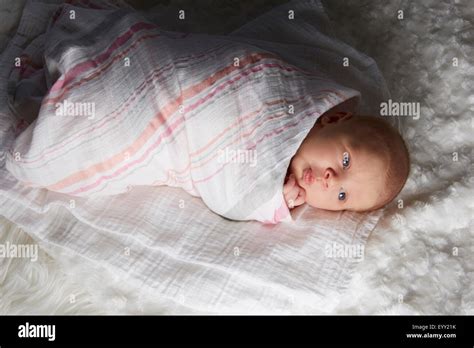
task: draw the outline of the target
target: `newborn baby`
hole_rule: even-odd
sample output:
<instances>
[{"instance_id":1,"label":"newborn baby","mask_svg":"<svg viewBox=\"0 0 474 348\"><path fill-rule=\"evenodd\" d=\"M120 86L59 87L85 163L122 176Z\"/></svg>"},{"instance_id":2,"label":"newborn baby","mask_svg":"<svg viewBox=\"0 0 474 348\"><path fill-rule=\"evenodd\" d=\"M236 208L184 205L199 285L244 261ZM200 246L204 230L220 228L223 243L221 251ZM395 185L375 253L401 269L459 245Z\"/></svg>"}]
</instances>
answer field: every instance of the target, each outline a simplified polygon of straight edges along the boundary
<instances>
[{"instance_id":1,"label":"newborn baby","mask_svg":"<svg viewBox=\"0 0 474 348\"><path fill-rule=\"evenodd\" d=\"M409 172L409 155L402 137L385 121L379 117L367 116L356 116L349 112L337 112L333 110L321 116L306 137L290 162L283 190L285 199L290 209L305 203L317 208L329 210L347 210L360 212L374 210L382 207L394 199L404 186Z\"/></svg>"}]
</instances>

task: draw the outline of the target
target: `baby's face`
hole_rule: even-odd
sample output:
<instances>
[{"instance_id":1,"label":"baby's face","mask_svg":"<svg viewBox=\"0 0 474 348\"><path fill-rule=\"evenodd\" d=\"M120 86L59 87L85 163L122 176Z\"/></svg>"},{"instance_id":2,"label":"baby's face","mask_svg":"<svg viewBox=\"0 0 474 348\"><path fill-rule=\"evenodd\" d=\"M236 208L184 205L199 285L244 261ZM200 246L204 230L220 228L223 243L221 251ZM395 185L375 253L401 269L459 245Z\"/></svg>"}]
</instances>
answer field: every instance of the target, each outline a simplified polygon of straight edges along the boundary
<instances>
[{"instance_id":1,"label":"baby's face","mask_svg":"<svg viewBox=\"0 0 474 348\"><path fill-rule=\"evenodd\" d=\"M289 174L295 174L297 184L304 190L305 202L314 207L329 210L344 210L363 211L370 210L380 203L379 192L383 191L385 183L384 179L387 168L386 160L372 154L370 150L364 147L363 140L354 136L353 127L354 117L349 119L337 122L337 116L332 122L330 117L328 123L321 125L317 124L309 133L290 162Z\"/></svg>"}]
</instances>

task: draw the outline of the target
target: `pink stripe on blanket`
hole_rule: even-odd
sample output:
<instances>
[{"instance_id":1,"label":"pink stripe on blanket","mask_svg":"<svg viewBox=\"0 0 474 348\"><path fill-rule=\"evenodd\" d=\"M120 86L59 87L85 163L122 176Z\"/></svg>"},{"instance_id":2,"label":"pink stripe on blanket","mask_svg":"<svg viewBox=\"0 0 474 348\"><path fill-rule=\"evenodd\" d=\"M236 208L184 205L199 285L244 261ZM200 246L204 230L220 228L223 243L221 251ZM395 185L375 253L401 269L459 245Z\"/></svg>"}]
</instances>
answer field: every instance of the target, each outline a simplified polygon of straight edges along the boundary
<instances>
[{"instance_id":1,"label":"pink stripe on blanket","mask_svg":"<svg viewBox=\"0 0 474 348\"><path fill-rule=\"evenodd\" d=\"M100 64L102 63L110 57L114 51L122 46L136 33L144 29L154 29L158 27L156 25L144 22L140 22L131 26L129 30L119 37L110 45L106 51L102 53L97 57L91 60L84 62L80 63L66 73L64 77L57 80L51 88L50 93L55 92L61 89L66 87L74 78L92 68L96 68Z\"/></svg>"},{"instance_id":2,"label":"pink stripe on blanket","mask_svg":"<svg viewBox=\"0 0 474 348\"><path fill-rule=\"evenodd\" d=\"M180 170L171 170L175 173L174 180L178 183L187 184L189 175L188 174L189 168L194 169L200 168L206 164L210 161L216 158L219 155L214 152L213 156L209 157L209 159L205 161L202 159L194 163L201 163L198 165L191 165L191 162L189 161L184 169ZM327 100L332 106L333 104L329 98L325 95L318 97L320 95L313 95L313 99L320 99ZM166 185L169 181L161 181L157 180L151 185ZM256 110L243 118L246 118L252 116L261 111L261 109ZM251 135L256 128L242 135L242 138L244 138ZM240 140L240 138L236 138L232 143L226 145L231 146ZM190 155L190 159L195 156L202 151L199 151ZM266 119L263 122L267 121L271 119L277 118L279 116L273 116ZM291 101L290 102L296 101L300 99L304 99L306 95ZM179 176L187 178L184 180L180 180ZM224 132L216 136L220 137ZM278 115L285 115L285 113L277 114ZM275 102L282 101L280 100L276 100ZM262 125L262 122L259 124L257 125ZM296 125L295 123L291 126ZM213 141L217 138L214 138L213 140ZM207 148L207 146L204 147Z\"/></svg>"},{"instance_id":3,"label":"pink stripe on blanket","mask_svg":"<svg viewBox=\"0 0 474 348\"><path fill-rule=\"evenodd\" d=\"M113 174L100 177L97 181L92 184L82 187L75 191L68 193L72 195L85 192L96 187L104 181L104 179L110 179L119 175L132 166L132 164L139 164L145 160L148 156L142 155L139 159L132 162L129 162L124 166L116 170ZM263 120L250 130L234 141L235 142L253 134L256 129L262 124L272 119L279 117L280 116L270 116ZM291 127L284 127L283 128L274 130L266 135L256 142L256 145L272 134L278 134ZM211 94L215 94L219 90L224 88L226 84L230 84L240 79L245 72L242 72L239 76L221 85ZM156 148L161 142L161 135L158 142L157 140L146 152L146 155ZM200 180L195 180L191 183L194 188L194 183L208 181L221 170L204 179ZM217 156L214 154L210 159L197 166L191 166L191 168L199 168ZM172 128L176 129L179 124L184 122L176 122ZM273 64L262 64L263 66L268 67ZM228 131L229 131L235 127L228 127ZM262 69L254 70L250 69L254 72L258 71ZM290 126L293 127L298 123L295 123ZM169 132L168 135L174 134L173 132ZM187 168L189 168L190 161L189 160ZM281 113L280 115L285 115L285 113ZM255 111L252 115L256 115ZM207 145L204 149L208 147Z\"/></svg>"},{"instance_id":4,"label":"pink stripe on blanket","mask_svg":"<svg viewBox=\"0 0 474 348\"><path fill-rule=\"evenodd\" d=\"M161 142L161 134L159 138L146 152L144 156L143 154L139 159L132 162L128 162L128 164L116 170L113 174L109 175L101 176L97 181L92 184L82 187L75 191L68 193L73 195L87 191L96 187L104 181L104 179L110 179L115 177L119 175L129 168L134 164L139 164L144 161L149 153L157 147ZM270 116L258 124L252 129L246 133L241 136L244 138L251 135L260 125L269 120L278 117L276 116ZM194 188L194 183L207 181L209 180L221 170L219 170L211 176L202 180L198 180L191 183ZM177 128L184 120L183 118L180 118L181 122L175 122L172 127L173 130ZM207 163L205 162L200 165L196 166L192 166L191 168L197 168L202 166ZM256 142L258 143L263 141L265 137ZM208 162L217 156L215 155L207 161ZM188 165L187 168L189 168L191 161L188 161ZM276 130L277 134L283 130ZM168 132L168 136L174 133L172 132ZM228 130L230 131L234 127L229 127ZM254 112L250 115L254 115L258 112ZM234 141L235 142L242 138L239 138ZM236 77L233 81L238 80ZM296 125L295 122L292 126ZM284 116L284 113L280 114Z\"/></svg>"},{"instance_id":5,"label":"pink stripe on blanket","mask_svg":"<svg viewBox=\"0 0 474 348\"><path fill-rule=\"evenodd\" d=\"M68 86L61 90L61 94L55 97L48 97L43 99L42 106L45 106L49 104L54 104L61 101L66 93L70 91L72 88L80 86L89 81L95 78L112 65L116 60L120 59L125 56L128 52L136 47L140 43L146 39L153 38L160 36L159 34L149 35L144 36L139 39L129 48L113 58L110 62L105 65L100 69L95 70L94 73L86 77L75 83Z\"/></svg>"},{"instance_id":6,"label":"pink stripe on blanket","mask_svg":"<svg viewBox=\"0 0 474 348\"><path fill-rule=\"evenodd\" d=\"M231 130L236 128L236 125L241 125L242 121L251 118L262 111L263 107L253 111L242 117L239 116L237 121L225 129L214 138L209 141L206 145L196 151L189 154L189 159L197 156L206 150L214 143L220 138L229 133ZM152 185L166 185L170 178L170 171L172 171L176 174L184 175L188 176L189 170L190 168L195 169L203 166L211 160L215 158L216 155L209 157L209 160L205 161L202 159L195 163L202 163L198 165L191 165L192 160L189 160L185 168L179 171L173 170L167 170L167 177L165 181L158 180L152 183ZM270 102L264 104L269 105L278 104L285 99L277 99ZM175 175L174 178L177 182L183 183L188 181L178 180L177 175ZM227 146L231 145L236 142L242 139L239 137L229 144ZM241 136L243 138L250 135L253 131L253 130Z\"/></svg>"},{"instance_id":7,"label":"pink stripe on blanket","mask_svg":"<svg viewBox=\"0 0 474 348\"><path fill-rule=\"evenodd\" d=\"M258 139L250 149L252 149L256 147L259 143L263 142L266 138L270 138L274 135L280 134L284 131L289 129L297 125L298 123L299 122L294 122L292 123L279 128L277 128L268 133L263 135L260 139ZM230 164L228 163L221 167L221 169L210 175L201 179L197 179L193 180L193 183L203 183L209 180L217 174L225 165ZM305 118L312 115L307 113L303 118Z\"/></svg>"},{"instance_id":8,"label":"pink stripe on blanket","mask_svg":"<svg viewBox=\"0 0 474 348\"><path fill-rule=\"evenodd\" d=\"M232 64L221 70L199 83L186 89L183 94L165 106L152 120L145 130L135 142L126 150L114 156L103 162L93 165L86 169L70 175L66 178L54 184L47 187L51 190L57 191L93 176L97 173L111 169L118 164L123 161L123 153L129 153L132 157L141 147L154 133L178 108L182 104L182 100L190 98L199 93L204 89L210 86L223 77L252 63L255 63L264 58L271 57L275 55L264 52L265 53L252 53L241 61L241 66L236 67Z\"/></svg>"},{"instance_id":9,"label":"pink stripe on blanket","mask_svg":"<svg viewBox=\"0 0 474 348\"><path fill-rule=\"evenodd\" d=\"M161 134L159 138L139 159L134 161L130 162L126 165L118 169L111 175L102 176L97 180L93 183L80 188L79 189L69 193L73 195L76 194L85 192L94 188L101 184L104 180L113 178L119 175L132 166L140 163L144 161L150 153L152 149L153 151L161 142ZM262 142L267 138L271 138L273 134L279 134L284 131L297 125L298 121L293 123L273 130L265 135L255 142L253 147ZM225 166L224 164L220 169L209 176L202 179L192 180L192 186L197 183L203 183L210 180L222 170ZM181 118L171 126L171 129L174 130L185 120ZM174 131L168 132L170 128L169 126L166 130L166 134L167 136L171 135ZM253 134L253 129L245 134L245 136ZM271 116L260 123L262 123L276 116ZM311 116L313 114L307 113L304 118ZM216 153L211 159L217 156ZM257 125L254 129L255 129L259 126ZM187 180L185 183L189 182Z\"/></svg>"},{"instance_id":10,"label":"pink stripe on blanket","mask_svg":"<svg viewBox=\"0 0 474 348\"><path fill-rule=\"evenodd\" d=\"M169 127L166 128L165 134L160 135L156 142L141 155L141 157L133 161L128 161L126 165L118 169L113 173L109 175L102 175L98 180L93 183L84 186L68 194L75 195L88 191L100 185L103 181L111 179L121 174L131 167L140 163L144 161L157 146L161 143L163 139L173 134L173 132L185 119L181 118ZM120 157L118 163L123 162L123 155L119 154Z\"/></svg>"},{"instance_id":11,"label":"pink stripe on blanket","mask_svg":"<svg viewBox=\"0 0 474 348\"><path fill-rule=\"evenodd\" d=\"M222 137L237 126L238 124L242 124L242 122L254 116L263 110L263 107L262 107L242 117L241 118L239 114L239 118L215 137L209 141L206 145L199 149L194 152L190 152L190 157L195 157L202 153L206 150ZM278 104L285 99L277 99L270 102L264 102L268 106ZM301 99L306 97L302 96L294 101ZM197 168L199 167L194 167Z\"/></svg>"},{"instance_id":12,"label":"pink stripe on blanket","mask_svg":"<svg viewBox=\"0 0 474 348\"><path fill-rule=\"evenodd\" d=\"M101 123L94 123L85 129L81 129L78 133L73 134L62 142L54 144L49 150L39 153L39 156L28 156L23 157L22 164L28 164L35 163L45 158L46 155L52 154L63 148L79 137L89 136L95 131L101 128L112 120L116 119L120 116L125 116L129 106L137 99L139 94L148 87L155 87L156 77L159 77L164 72L174 67L174 63L178 62L183 63L190 61L193 59L197 59L220 49L225 46L219 46L219 47L201 54L182 57L175 62L160 68L153 70L151 74L144 80L140 86L133 91L129 100L128 100L118 108L112 112L104 116L104 118ZM109 115L114 115L108 119Z\"/></svg>"}]
</instances>

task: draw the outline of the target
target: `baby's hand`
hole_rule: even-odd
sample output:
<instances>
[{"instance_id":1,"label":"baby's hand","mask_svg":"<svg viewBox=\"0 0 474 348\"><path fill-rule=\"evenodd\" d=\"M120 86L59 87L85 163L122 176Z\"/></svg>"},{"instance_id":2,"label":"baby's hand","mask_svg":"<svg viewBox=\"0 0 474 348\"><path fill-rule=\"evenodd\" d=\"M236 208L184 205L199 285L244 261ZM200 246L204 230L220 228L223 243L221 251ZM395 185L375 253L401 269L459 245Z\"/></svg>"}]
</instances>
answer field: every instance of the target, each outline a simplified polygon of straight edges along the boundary
<instances>
[{"instance_id":1,"label":"baby's hand","mask_svg":"<svg viewBox=\"0 0 474 348\"><path fill-rule=\"evenodd\" d=\"M305 203L305 193L303 189L297 184L295 179L294 174L290 174L288 181L284 184L283 191L284 197L287 204L290 209Z\"/></svg>"}]
</instances>

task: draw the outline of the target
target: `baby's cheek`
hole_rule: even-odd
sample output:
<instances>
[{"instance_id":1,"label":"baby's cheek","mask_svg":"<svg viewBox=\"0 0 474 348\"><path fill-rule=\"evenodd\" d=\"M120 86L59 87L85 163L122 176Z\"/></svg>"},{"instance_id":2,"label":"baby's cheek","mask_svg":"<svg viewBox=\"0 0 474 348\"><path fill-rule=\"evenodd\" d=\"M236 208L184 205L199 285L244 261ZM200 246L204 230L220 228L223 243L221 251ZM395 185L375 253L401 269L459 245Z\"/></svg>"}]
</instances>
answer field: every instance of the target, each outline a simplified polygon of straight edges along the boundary
<instances>
[{"instance_id":1,"label":"baby's cheek","mask_svg":"<svg viewBox=\"0 0 474 348\"><path fill-rule=\"evenodd\" d=\"M299 193L298 196L302 198L306 203L306 193L304 189L300 187L299 189Z\"/></svg>"},{"instance_id":2,"label":"baby's cheek","mask_svg":"<svg viewBox=\"0 0 474 348\"><path fill-rule=\"evenodd\" d=\"M327 202L327 197L325 197L324 192L317 192L317 191L313 189L314 190L308 190L305 194L305 202L309 205L316 208L320 208L324 209L324 204L326 200Z\"/></svg>"}]
</instances>

